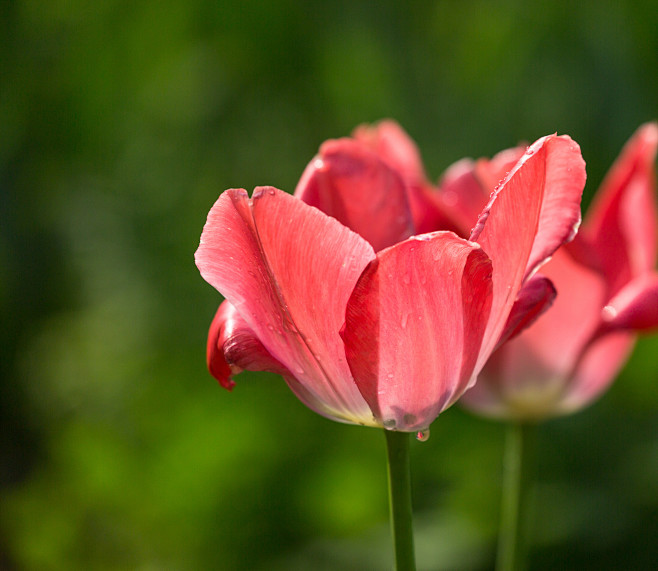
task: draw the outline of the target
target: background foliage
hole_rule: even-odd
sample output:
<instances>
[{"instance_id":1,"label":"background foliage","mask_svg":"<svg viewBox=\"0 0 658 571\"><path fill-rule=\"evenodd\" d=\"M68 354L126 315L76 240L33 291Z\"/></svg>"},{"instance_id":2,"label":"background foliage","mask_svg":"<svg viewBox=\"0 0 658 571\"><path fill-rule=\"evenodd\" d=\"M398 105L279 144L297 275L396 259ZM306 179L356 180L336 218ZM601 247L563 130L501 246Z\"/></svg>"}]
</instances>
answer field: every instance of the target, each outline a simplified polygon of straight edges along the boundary
<instances>
[{"instance_id":1,"label":"background foliage","mask_svg":"<svg viewBox=\"0 0 658 571\"><path fill-rule=\"evenodd\" d=\"M348 134L359 123L395 117L418 142L433 179L462 156L480 157L551 132L567 133L580 143L588 166L587 199L635 127L658 116L658 6L656 2L485 1L441 2L270 1L156 0L21 0L0 3L0 338L1 456L0 567L8 569L279 570L388 569L389 553L383 438L378 431L334 424L305 409L276 376L242 374L232 395L220 389L204 370L206 328L221 297L199 277L192 258L208 209L224 188L271 184L290 191L323 140ZM541 426L538 435L534 569L651 569L658 557L658 337L642 340L611 392L585 412ZM419 568L488 570L492 565L500 488L501 426L471 417L455 406L433 425L431 440L412 447Z\"/></svg>"}]
</instances>

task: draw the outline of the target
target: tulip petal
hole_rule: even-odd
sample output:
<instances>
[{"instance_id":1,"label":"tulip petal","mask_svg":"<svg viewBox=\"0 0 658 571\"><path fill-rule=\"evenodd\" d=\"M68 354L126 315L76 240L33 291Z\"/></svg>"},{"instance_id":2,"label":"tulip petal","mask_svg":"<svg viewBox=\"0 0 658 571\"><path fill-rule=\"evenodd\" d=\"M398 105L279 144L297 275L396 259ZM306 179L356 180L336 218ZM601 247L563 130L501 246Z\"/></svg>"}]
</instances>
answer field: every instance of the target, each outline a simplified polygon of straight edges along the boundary
<instances>
[{"instance_id":1,"label":"tulip petal","mask_svg":"<svg viewBox=\"0 0 658 571\"><path fill-rule=\"evenodd\" d=\"M581 409L603 393L613 382L629 357L635 343L636 335L626 332L621 331L608 334L598 339L587 348L569 382L561 401L551 414L568 414Z\"/></svg>"},{"instance_id":2,"label":"tulip petal","mask_svg":"<svg viewBox=\"0 0 658 571\"><path fill-rule=\"evenodd\" d=\"M373 126L361 125L354 130L353 135L354 139L372 150L393 169L400 173L405 181L415 186L421 186L425 184L426 178L419 150L411 138L394 120L384 120Z\"/></svg>"},{"instance_id":3,"label":"tulip petal","mask_svg":"<svg viewBox=\"0 0 658 571\"><path fill-rule=\"evenodd\" d=\"M549 279L536 273L527 282L520 291L508 317L505 327L498 342L498 347L518 335L524 330L529 327L547 310L551 307L557 294L555 287Z\"/></svg>"},{"instance_id":4,"label":"tulip petal","mask_svg":"<svg viewBox=\"0 0 658 571\"><path fill-rule=\"evenodd\" d=\"M478 159L475 164L474 171L478 180L487 193L493 192L496 187L502 182L523 155L527 147L520 147L520 146L503 150L499 152L490 159Z\"/></svg>"},{"instance_id":5,"label":"tulip petal","mask_svg":"<svg viewBox=\"0 0 658 571\"><path fill-rule=\"evenodd\" d=\"M481 244L493 262L494 274L494 298L490 319L477 368L479 370L495 347L502 332L521 285L563 243L572 239L580 220L580 200L585 180L584 164L577 144L568 137L551 135L540 139L531 145L500 186L481 215L470 239Z\"/></svg>"},{"instance_id":6,"label":"tulip petal","mask_svg":"<svg viewBox=\"0 0 658 571\"><path fill-rule=\"evenodd\" d=\"M526 276L531 275L540 266L548 260L558 247L574 238L581 221L580 203L586 179L585 163L581 155L580 147L568 136L551 136L539 141L528 148L526 155L534 151L541 155L541 150L545 148L543 182L543 197L537 234L526 270Z\"/></svg>"},{"instance_id":7,"label":"tulip petal","mask_svg":"<svg viewBox=\"0 0 658 571\"><path fill-rule=\"evenodd\" d=\"M295 192L297 198L333 217L368 241L377 251L405 239L415 233L405 185L400 175L364 146L350 139L326 141L322 146L319 155L308 165L299 182Z\"/></svg>"},{"instance_id":8,"label":"tulip petal","mask_svg":"<svg viewBox=\"0 0 658 571\"><path fill-rule=\"evenodd\" d=\"M453 230L464 235L468 235L473 224L486 204L489 195L508 173L525 151L525 147L515 147L498 152L492 159L479 159L475 161L464 159L451 166L444 174L440 183L438 192L430 193L420 153L414 142L396 122L391 120L384 120L373 126L361 125L353 133L354 139L364 144L377 153L380 158L399 173L412 190L410 198L417 234L433 231L439 228Z\"/></svg>"},{"instance_id":9,"label":"tulip petal","mask_svg":"<svg viewBox=\"0 0 658 571\"><path fill-rule=\"evenodd\" d=\"M524 149L517 147L498 152L492 159L479 159L475 161L468 159L463 159L450 166L445 172L439 184L438 199L441 205L458 224L461 234L468 236L480 214L486 206L490 196L498 187L524 153Z\"/></svg>"},{"instance_id":10,"label":"tulip petal","mask_svg":"<svg viewBox=\"0 0 658 571\"><path fill-rule=\"evenodd\" d=\"M486 205L491 191L493 191L493 186L488 192L475 175L475 163L470 159L462 159L448 168L442 176L437 194L437 198L445 209L449 210L453 218L457 221L461 235L467 236L471 231L475 222Z\"/></svg>"},{"instance_id":11,"label":"tulip petal","mask_svg":"<svg viewBox=\"0 0 658 571\"><path fill-rule=\"evenodd\" d=\"M479 246L459 238L450 232L437 232L413 238L382 251L362 274L347 305L346 320L342 334L350 367L361 392L376 416L383 420L385 428L408 431L426 428L439 413L455 401L465 390L471 378L488 318L492 295L491 262Z\"/></svg>"},{"instance_id":12,"label":"tulip petal","mask_svg":"<svg viewBox=\"0 0 658 571\"><path fill-rule=\"evenodd\" d=\"M603 310L604 330L613 329L619 329L637 331L648 331L658 327L658 274L650 273L639 277L625 285L608 303Z\"/></svg>"},{"instance_id":13,"label":"tulip petal","mask_svg":"<svg viewBox=\"0 0 658 571\"><path fill-rule=\"evenodd\" d=\"M207 359L208 369L224 388L231 390L235 384L232 377L243 370L258 371L267 371L283 375L290 374L284 366L271 356L251 329L229 302L224 301L220 306L211 324L208 337L207 350Z\"/></svg>"},{"instance_id":14,"label":"tulip petal","mask_svg":"<svg viewBox=\"0 0 658 571\"><path fill-rule=\"evenodd\" d=\"M196 262L204 279L219 290L234 307L270 355L284 366L304 389L305 403L328 417L349 422L375 425L372 414L353 381L345 359L344 347L338 332L343 322L347 300L362 270L375 255L367 242L332 218L281 191L270 187L256 189L251 200L243 189L234 189L224 192L210 211L196 255Z\"/></svg>"},{"instance_id":15,"label":"tulip petal","mask_svg":"<svg viewBox=\"0 0 658 571\"><path fill-rule=\"evenodd\" d=\"M658 212L656 208L654 163L658 146L658 124L651 123L641 126L624 148L607 175L587 215L583 230L599 252L613 295L631 278L654 268L656 260Z\"/></svg>"},{"instance_id":16,"label":"tulip petal","mask_svg":"<svg viewBox=\"0 0 658 571\"><path fill-rule=\"evenodd\" d=\"M211 323L208 334L206 355L207 359L207 366L210 373L214 377L219 381L220 385L230 391L236 385L231 376L238 373L242 369L236 370L232 369L225 357L223 347L226 337L224 333L225 323L226 319L223 315L228 308L235 310L228 302L223 302L220 306L216 314Z\"/></svg>"},{"instance_id":17,"label":"tulip petal","mask_svg":"<svg viewBox=\"0 0 658 571\"><path fill-rule=\"evenodd\" d=\"M439 201L437 193L428 182L417 146L404 130L393 120L384 120L373 126L367 125L362 125L356 128L353 133L354 140L371 150L392 169L399 173L406 186L407 196L415 230L413 234L420 234L440 229L458 231L462 229L453 216L453 212Z\"/></svg>"}]
</instances>

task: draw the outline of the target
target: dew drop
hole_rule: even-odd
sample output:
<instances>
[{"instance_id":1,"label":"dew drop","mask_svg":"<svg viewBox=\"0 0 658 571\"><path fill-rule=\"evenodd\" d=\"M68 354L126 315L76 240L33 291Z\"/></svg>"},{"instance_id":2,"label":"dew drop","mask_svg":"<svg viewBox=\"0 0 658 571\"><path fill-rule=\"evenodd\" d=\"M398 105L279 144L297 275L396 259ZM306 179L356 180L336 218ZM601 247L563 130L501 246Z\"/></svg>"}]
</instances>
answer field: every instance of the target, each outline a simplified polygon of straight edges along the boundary
<instances>
[{"instance_id":1,"label":"dew drop","mask_svg":"<svg viewBox=\"0 0 658 571\"><path fill-rule=\"evenodd\" d=\"M404 314L402 317L401 324L401 328L404 329L405 329L408 321L409 314Z\"/></svg>"},{"instance_id":2,"label":"dew drop","mask_svg":"<svg viewBox=\"0 0 658 571\"><path fill-rule=\"evenodd\" d=\"M421 442L425 442L429 439L430 435L430 430L431 429L427 428L417 432L416 439Z\"/></svg>"},{"instance_id":3,"label":"dew drop","mask_svg":"<svg viewBox=\"0 0 658 571\"><path fill-rule=\"evenodd\" d=\"M533 155L535 151L534 150L532 147L528 147L526 151L526 155Z\"/></svg>"}]
</instances>

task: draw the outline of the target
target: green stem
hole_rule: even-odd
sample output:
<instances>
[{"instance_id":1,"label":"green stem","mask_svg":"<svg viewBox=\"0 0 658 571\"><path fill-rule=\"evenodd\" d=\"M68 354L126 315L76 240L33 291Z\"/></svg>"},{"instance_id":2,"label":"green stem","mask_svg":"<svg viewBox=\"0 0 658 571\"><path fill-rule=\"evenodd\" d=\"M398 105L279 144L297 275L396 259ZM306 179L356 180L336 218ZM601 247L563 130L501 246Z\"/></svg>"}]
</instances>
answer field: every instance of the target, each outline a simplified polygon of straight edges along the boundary
<instances>
[{"instance_id":1,"label":"green stem","mask_svg":"<svg viewBox=\"0 0 658 571\"><path fill-rule=\"evenodd\" d=\"M531 434L533 426L526 423L511 421L507 426L504 457L501 517L496 565L496 571L522 571L525 567L525 541L529 521L527 516L528 504L529 465L531 446Z\"/></svg>"},{"instance_id":2,"label":"green stem","mask_svg":"<svg viewBox=\"0 0 658 571\"><path fill-rule=\"evenodd\" d=\"M395 571L415 571L415 564L412 519L411 486L409 450L410 433L384 430L387 444L388 464L389 497L392 531L394 544L395 566Z\"/></svg>"}]
</instances>

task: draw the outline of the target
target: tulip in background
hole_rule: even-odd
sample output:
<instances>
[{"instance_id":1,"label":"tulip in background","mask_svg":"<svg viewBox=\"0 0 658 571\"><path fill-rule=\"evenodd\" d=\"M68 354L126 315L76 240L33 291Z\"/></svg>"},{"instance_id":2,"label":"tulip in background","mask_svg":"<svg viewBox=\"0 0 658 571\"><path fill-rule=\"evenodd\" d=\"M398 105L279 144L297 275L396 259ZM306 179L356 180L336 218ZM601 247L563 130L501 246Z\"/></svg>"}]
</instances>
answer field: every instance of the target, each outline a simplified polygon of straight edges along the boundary
<instances>
[{"instance_id":1,"label":"tulip in background","mask_svg":"<svg viewBox=\"0 0 658 571\"><path fill-rule=\"evenodd\" d=\"M195 258L202 276L226 297L211 326L208 344L208 367L224 387L233 388L232 376L243 369L272 371L281 374L298 398L314 411L334 420L384 428L388 443L392 517L398 569L413 569L407 432L426 434L430 423L470 387L499 341L517 331L551 303L554 292L547 280L531 277L559 246L572 238L580 221L580 200L586 174L578 145L566 136L549 136L538 140L515 160L478 216L457 220L457 205L441 200L425 179L416 147L394 123L386 122L373 129L359 128L353 138L326 142L305 171L293 197L269 186L256 189L250 199L244 190L231 189L222 194L209 213Z\"/></svg>"},{"instance_id":2,"label":"tulip in background","mask_svg":"<svg viewBox=\"0 0 658 571\"><path fill-rule=\"evenodd\" d=\"M541 271L554 285L558 294L553 306L528 329L495 352L482 372L475 387L460 401L473 411L489 416L530 421L573 412L587 405L609 386L630 354L636 334L658 326L658 274L655 270L658 235L658 214L656 210L654 162L658 145L658 124L650 123L641 127L626 146L597 193L578 234L572 243L559 249Z\"/></svg>"},{"instance_id":3,"label":"tulip in background","mask_svg":"<svg viewBox=\"0 0 658 571\"><path fill-rule=\"evenodd\" d=\"M658 145L658 123L649 123L639 128L611 169L594 199L579 233L573 242L559 249L541 271L555 285L557 296L553 306L530 327L495 351L481 373L474 388L464 395L461 402L473 412L508 421L502 510L497 569L523 569L525 535L529 522L527 511L528 461L531 425L546 418L575 412L593 401L610 385L630 354L637 334L658 327L658 274L655 270L658 233L658 214L656 210L654 162ZM480 174L490 170L490 162L463 163L451 188L467 203L483 202L492 182ZM519 150L511 150L507 154L512 157Z\"/></svg>"}]
</instances>

